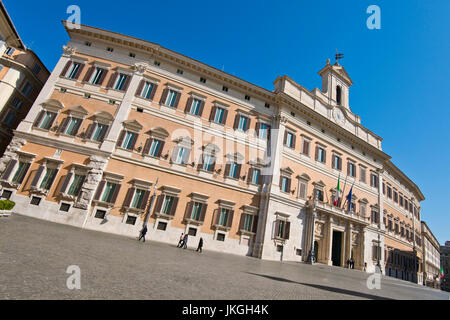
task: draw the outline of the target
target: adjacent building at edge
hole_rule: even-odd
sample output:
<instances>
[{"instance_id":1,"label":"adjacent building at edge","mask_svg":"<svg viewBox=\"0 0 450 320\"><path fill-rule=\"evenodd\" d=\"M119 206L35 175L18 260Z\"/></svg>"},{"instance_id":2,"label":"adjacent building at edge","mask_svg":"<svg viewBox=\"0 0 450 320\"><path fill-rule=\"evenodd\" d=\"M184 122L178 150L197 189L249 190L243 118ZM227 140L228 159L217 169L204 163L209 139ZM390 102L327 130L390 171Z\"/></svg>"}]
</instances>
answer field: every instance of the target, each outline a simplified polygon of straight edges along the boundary
<instances>
[{"instance_id":1,"label":"adjacent building at edge","mask_svg":"<svg viewBox=\"0 0 450 320\"><path fill-rule=\"evenodd\" d=\"M443 272L443 278L442 275L440 281L441 285L441 290L445 291L450 292L450 273L449 275L450 269L450 241L446 241L444 246L440 246L440 259Z\"/></svg>"},{"instance_id":2,"label":"adjacent building at edge","mask_svg":"<svg viewBox=\"0 0 450 320\"><path fill-rule=\"evenodd\" d=\"M420 204L424 197L418 187L390 161L390 157L382 151L381 138L363 126L360 118L350 109L349 90L353 82L342 65L328 63L319 71L323 88L309 91L287 76L279 76L274 83L274 90L270 91L150 42L87 26L72 30L64 23L70 38L59 61L25 119L20 124L0 163L2 196L16 202L15 211L22 214L90 229L132 236L137 236L144 223L148 223L149 239L176 244L182 231L191 235L190 244L195 246L201 236L207 249L273 260L308 261L313 253L319 263L342 266L352 257L357 269L373 272L378 263L385 274L422 283L422 264ZM350 212L344 200L337 206L333 206L338 178L344 199L353 185Z\"/></svg>"},{"instance_id":3,"label":"adjacent building at edge","mask_svg":"<svg viewBox=\"0 0 450 320\"><path fill-rule=\"evenodd\" d=\"M2 155L11 140L13 135L13 131L25 117L50 74L50 73L32 50L26 48L19 35L2 2L0 0L0 155Z\"/></svg>"},{"instance_id":4,"label":"adjacent building at edge","mask_svg":"<svg viewBox=\"0 0 450 320\"><path fill-rule=\"evenodd\" d=\"M435 288L440 289L440 269L441 265L440 260L440 245L438 241L435 237L431 230L423 220L421 223L422 238L423 252L423 275L424 285Z\"/></svg>"}]
</instances>

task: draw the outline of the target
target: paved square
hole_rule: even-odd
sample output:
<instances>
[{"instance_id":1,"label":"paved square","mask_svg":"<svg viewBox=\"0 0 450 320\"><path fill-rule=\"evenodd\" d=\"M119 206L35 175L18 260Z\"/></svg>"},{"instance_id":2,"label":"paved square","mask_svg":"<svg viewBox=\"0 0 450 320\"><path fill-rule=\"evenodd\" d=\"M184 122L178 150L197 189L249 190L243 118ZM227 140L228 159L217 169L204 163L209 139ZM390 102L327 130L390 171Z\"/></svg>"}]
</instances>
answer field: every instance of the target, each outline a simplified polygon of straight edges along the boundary
<instances>
[{"instance_id":1,"label":"paved square","mask_svg":"<svg viewBox=\"0 0 450 320\"><path fill-rule=\"evenodd\" d=\"M154 242L141 243L135 239L62 225L18 215L13 215L7 218L0 218L0 299L210 299L385 299L450 299L447 293L383 276L380 290L367 288L366 281L370 275L359 271L320 265L311 266L306 264L274 262L208 251L208 243L204 243L204 253L194 252L195 241L190 240L190 248L186 250L176 248L176 244L171 245ZM66 283L69 276L66 271L70 265L79 266L81 271L81 290L68 290Z\"/></svg>"}]
</instances>

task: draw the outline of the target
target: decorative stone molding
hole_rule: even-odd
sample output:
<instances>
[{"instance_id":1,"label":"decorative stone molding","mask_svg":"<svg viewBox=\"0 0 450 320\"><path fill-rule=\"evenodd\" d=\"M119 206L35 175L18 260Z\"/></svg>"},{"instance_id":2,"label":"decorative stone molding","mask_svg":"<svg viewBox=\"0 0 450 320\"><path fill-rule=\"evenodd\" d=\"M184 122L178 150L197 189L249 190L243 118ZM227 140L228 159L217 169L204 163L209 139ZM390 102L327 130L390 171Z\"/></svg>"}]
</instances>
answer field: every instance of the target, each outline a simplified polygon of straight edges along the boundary
<instances>
[{"instance_id":1,"label":"decorative stone molding","mask_svg":"<svg viewBox=\"0 0 450 320\"><path fill-rule=\"evenodd\" d=\"M135 66L134 64L133 68L136 74L141 75L145 73L148 68L149 70L149 65L147 63L143 62L137 62L139 63L135 63Z\"/></svg>"},{"instance_id":2,"label":"decorative stone molding","mask_svg":"<svg viewBox=\"0 0 450 320\"><path fill-rule=\"evenodd\" d=\"M63 56L68 57L70 57L76 53L76 48L67 46L63 46Z\"/></svg>"},{"instance_id":3,"label":"decorative stone molding","mask_svg":"<svg viewBox=\"0 0 450 320\"><path fill-rule=\"evenodd\" d=\"M17 152L28 142L24 139L18 138L17 137L13 137L13 138L5 151L3 156L0 160L0 173L2 174L8 164L10 160L16 160L19 158L19 154Z\"/></svg>"}]
</instances>

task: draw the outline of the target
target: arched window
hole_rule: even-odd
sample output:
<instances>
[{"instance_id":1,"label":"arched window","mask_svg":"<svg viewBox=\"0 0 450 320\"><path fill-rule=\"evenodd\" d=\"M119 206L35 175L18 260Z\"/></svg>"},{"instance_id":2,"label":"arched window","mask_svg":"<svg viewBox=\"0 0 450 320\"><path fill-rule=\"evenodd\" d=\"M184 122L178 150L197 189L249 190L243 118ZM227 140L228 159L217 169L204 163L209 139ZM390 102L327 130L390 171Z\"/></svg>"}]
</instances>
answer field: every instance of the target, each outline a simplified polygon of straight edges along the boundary
<instances>
[{"instance_id":1,"label":"arched window","mask_svg":"<svg viewBox=\"0 0 450 320\"><path fill-rule=\"evenodd\" d=\"M337 86L336 89L336 97L337 105L341 105L341 91L342 91L340 86Z\"/></svg>"}]
</instances>

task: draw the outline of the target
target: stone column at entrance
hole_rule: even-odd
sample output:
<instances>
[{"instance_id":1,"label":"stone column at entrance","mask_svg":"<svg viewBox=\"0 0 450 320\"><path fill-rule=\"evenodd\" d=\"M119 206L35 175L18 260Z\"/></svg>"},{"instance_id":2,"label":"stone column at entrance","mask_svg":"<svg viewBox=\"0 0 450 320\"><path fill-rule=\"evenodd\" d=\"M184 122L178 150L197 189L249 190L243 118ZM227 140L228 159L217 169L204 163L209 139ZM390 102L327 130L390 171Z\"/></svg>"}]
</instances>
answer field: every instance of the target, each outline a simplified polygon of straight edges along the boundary
<instances>
[{"instance_id":1,"label":"stone column at entrance","mask_svg":"<svg viewBox=\"0 0 450 320\"><path fill-rule=\"evenodd\" d=\"M330 215L328 218L328 229L326 242L327 244L327 255L328 253L327 260L327 264L331 266L332 264L332 219Z\"/></svg>"},{"instance_id":2,"label":"stone column at entrance","mask_svg":"<svg viewBox=\"0 0 450 320\"><path fill-rule=\"evenodd\" d=\"M346 266L347 263L347 260L351 258L352 244L352 223L350 222L348 222L347 231L347 251L347 258L344 262Z\"/></svg>"}]
</instances>

